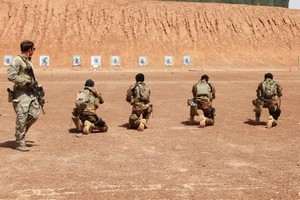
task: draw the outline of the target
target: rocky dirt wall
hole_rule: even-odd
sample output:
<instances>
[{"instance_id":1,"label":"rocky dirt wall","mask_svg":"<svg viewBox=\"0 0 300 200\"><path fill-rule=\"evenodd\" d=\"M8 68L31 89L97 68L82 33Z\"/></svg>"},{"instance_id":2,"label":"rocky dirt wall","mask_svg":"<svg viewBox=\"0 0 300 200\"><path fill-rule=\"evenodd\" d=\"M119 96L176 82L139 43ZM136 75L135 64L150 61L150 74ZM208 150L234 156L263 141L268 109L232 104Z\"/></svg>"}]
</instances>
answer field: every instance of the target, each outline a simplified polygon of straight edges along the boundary
<instances>
[{"instance_id":1,"label":"rocky dirt wall","mask_svg":"<svg viewBox=\"0 0 300 200\"><path fill-rule=\"evenodd\" d=\"M33 40L36 44L37 50L34 56L49 55L51 64L54 68L63 68L71 66L71 55L81 55L85 66L90 65L90 55L102 55L102 66L108 66L110 62L110 56L117 55L121 56L123 66L132 67L138 66L138 56L148 56L150 67L156 68L163 65L165 55L175 56L175 65L182 66L182 55L191 55L194 67L199 68L203 66L230 67L238 66L257 67L271 66L278 67L293 66L298 64L298 56L300 52L300 11L283 8L205 3L145 1L113 1L91 0L81 1L59 0L55 1L45 0L11 1L5 0L0 2L0 56L19 53L19 43L25 39Z\"/></svg>"}]
</instances>

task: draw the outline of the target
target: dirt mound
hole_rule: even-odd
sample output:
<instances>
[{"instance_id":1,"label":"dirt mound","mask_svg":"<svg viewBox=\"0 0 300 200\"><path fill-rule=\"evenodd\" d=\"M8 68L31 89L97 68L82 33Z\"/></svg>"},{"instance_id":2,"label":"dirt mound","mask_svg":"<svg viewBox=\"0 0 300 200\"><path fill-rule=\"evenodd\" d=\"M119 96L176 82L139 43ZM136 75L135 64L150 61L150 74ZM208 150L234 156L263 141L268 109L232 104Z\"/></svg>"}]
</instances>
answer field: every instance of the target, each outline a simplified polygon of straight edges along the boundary
<instances>
[{"instance_id":1,"label":"dirt mound","mask_svg":"<svg viewBox=\"0 0 300 200\"><path fill-rule=\"evenodd\" d=\"M149 1L93 0L62 0L52 1L48 0L10 1L6 0L0 2L0 24L1 28L0 41L2 54L10 54L14 55L19 52L19 42L25 39L30 39L34 41L37 47L36 56L43 55L50 55L50 64L55 68L63 68L71 66L71 55L81 55L84 67L90 65L90 55L102 55L102 67L108 67L110 62L110 56L117 55L121 56L123 66L138 67L138 56L148 56L151 67L155 68L163 66L165 55L175 56L175 66L182 66L182 55L191 55L194 67L213 66L221 67L230 66L271 66L275 67L282 66L293 66L297 65L300 52L300 11L283 8L203 3L193 3ZM35 59L36 65L39 59Z\"/></svg>"}]
</instances>

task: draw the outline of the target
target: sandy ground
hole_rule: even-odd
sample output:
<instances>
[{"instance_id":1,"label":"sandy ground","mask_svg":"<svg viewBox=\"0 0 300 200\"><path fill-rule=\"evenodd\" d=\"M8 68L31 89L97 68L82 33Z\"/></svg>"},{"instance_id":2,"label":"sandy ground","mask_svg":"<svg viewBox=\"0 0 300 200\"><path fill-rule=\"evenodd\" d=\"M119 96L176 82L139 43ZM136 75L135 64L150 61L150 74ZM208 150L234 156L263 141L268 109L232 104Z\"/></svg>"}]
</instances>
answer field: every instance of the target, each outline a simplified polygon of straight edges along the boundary
<instances>
[{"instance_id":1,"label":"sandy ground","mask_svg":"<svg viewBox=\"0 0 300 200\"><path fill-rule=\"evenodd\" d=\"M300 199L300 152L299 147L300 111L300 72L295 68L299 66L300 44L300 11L281 8L253 6L203 3L132 0L27 0L1 0L0 5L0 57L18 54L20 41L27 39L34 41L37 48L34 55L33 64L38 68L38 56L49 55L51 69L44 71L36 68L36 77L46 90L45 115L41 115L38 121L30 130L27 136L27 142L32 151L24 153L14 150L14 131L15 115L11 104L7 102L6 88L13 85L7 81L5 69L0 68L0 175L0 199L184 199ZM108 133L96 133L77 139L71 119L71 113L77 92L90 77L95 81L105 100L98 113L109 125ZM125 100L126 91L137 73L139 56L148 56L150 70L145 70L146 81L152 89L152 100L155 110L148 129L141 133L126 128L131 108ZM263 114L263 122L259 125L253 125L254 114L251 102L255 95L255 89L265 73L271 71L284 88L282 102L282 113L278 126L270 130L266 130L267 110ZM208 73L217 90L217 98L214 102L217 113L215 126L203 129L188 125L189 109L185 103L191 96L191 89L203 73ZM103 70L94 72L90 70L90 59L92 55L101 55ZM121 57L122 71L109 71L110 57L116 55ZM82 55L83 70L70 70L72 55ZM166 55L174 56L174 71L161 71ZM193 70L180 70L184 54L192 57Z\"/></svg>"},{"instance_id":2,"label":"sandy ground","mask_svg":"<svg viewBox=\"0 0 300 200\"><path fill-rule=\"evenodd\" d=\"M254 114L251 101L255 96L255 88L267 70L234 70L174 71L145 71L146 81L152 90L152 101L154 105L154 113L149 122L149 128L142 133L126 128L128 117L132 108L125 101L126 90L133 81L136 72L116 71L109 72L73 71L36 71L37 80L44 86L46 93L45 115L41 115L38 121L30 130L27 136L27 142L32 151L24 153L14 150L14 127L15 115L5 92L12 84L6 80L6 71L0 71L0 120L1 124L0 141L0 199L300 199L300 162L299 137L300 123L299 104L300 72L296 70L276 69L271 71L284 88L282 100L282 113L278 126L270 130L266 129L267 111L263 112L263 122L259 125L253 125ZM71 122L71 112L77 92L88 78L92 78L103 95L105 103L101 107L98 113L109 125L108 133L96 133L80 138L75 137L74 126ZM191 87L204 72L209 75L217 90L217 97L214 103L217 113L215 126L202 129L188 125L189 109L186 105L187 98L191 97Z\"/></svg>"}]
</instances>

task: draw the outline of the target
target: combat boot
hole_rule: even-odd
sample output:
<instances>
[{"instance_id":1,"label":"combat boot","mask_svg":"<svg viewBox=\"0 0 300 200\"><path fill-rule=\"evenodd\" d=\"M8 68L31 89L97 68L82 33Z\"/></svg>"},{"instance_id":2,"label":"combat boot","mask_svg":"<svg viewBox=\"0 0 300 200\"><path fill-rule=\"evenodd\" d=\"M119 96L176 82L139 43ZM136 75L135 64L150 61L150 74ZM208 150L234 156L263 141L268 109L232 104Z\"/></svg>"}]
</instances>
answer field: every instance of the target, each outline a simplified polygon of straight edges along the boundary
<instances>
[{"instance_id":1,"label":"combat boot","mask_svg":"<svg viewBox=\"0 0 300 200\"><path fill-rule=\"evenodd\" d=\"M256 124L259 124L260 122L260 117L256 116L255 121Z\"/></svg>"},{"instance_id":2,"label":"combat boot","mask_svg":"<svg viewBox=\"0 0 300 200\"><path fill-rule=\"evenodd\" d=\"M100 132L107 132L108 130L108 126L106 124L102 127L98 128Z\"/></svg>"},{"instance_id":3,"label":"combat boot","mask_svg":"<svg viewBox=\"0 0 300 200\"><path fill-rule=\"evenodd\" d=\"M146 125L146 119L142 119L141 118L140 123L137 130L139 131L143 131L145 129Z\"/></svg>"},{"instance_id":4,"label":"combat boot","mask_svg":"<svg viewBox=\"0 0 300 200\"><path fill-rule=\"evenodd\" d=\"M271 128L275 123L276 125L276 120L272 117L274 116L269 116L269 117L266 128Z\"/></svg>"},{"instance_id":5,"label":"combat boot","mask_svg":"<svg viewBox=\"0 0 300 200\"><path fill-rule=\"evenodd\" d=\"M200 123L199 128L204 128L206 125L206 117L203 115L201 115L200 118Z\"/></svg>"},{"instance_id":6,"label":"combat boot","mask_svg":"<svg viewBox=\"0 0 300 200\"><path fill-rule=\"evenodd\" d=\"M189 124L190 123L191 124L195 124L195 121L194 117L196 116L190 116Z\"/></svg>"},{"instance_id":7,"label":"combat boot","mask_svg":"<svg viewBox=\"0 0 300 200\"><path fill-rule=\"evenodd\" d=\"M20 151L23 152L29 151L30 149L28 146L27 147L25 142L21 142L18 144L17 145L15 149Z\"/></svg>"},{"instance_id":8,"label":"combat boot","mask_svg":"<svg viewBox=\"0 0 300 200\"><path fill-rule=\"evenodd\" d=\"M87 134L86 135L91 133L92 128L94 128L94 124L90 122L87 120L84 122L83 134Z\"/></svg>"},{"instance_id":9,"label":"combat boot","mask_svg":"<svg viewBox=\"0 0 300 200\"><path fill-rule=\"evenodd\" d=\"M206 117L205 122L205 126L209 126L214 125L214 119L213 119Z\"/></svg>"}]
</instances>

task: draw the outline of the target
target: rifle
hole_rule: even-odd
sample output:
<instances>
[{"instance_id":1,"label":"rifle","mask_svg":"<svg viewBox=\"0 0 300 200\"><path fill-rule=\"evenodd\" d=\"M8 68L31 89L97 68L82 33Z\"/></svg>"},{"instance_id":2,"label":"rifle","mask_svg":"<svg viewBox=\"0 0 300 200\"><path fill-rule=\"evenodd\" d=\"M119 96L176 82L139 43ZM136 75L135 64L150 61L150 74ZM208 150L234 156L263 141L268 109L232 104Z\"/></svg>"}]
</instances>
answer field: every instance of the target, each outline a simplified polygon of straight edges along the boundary
<instances>
[{"instance_id":1,"label":"rifle","mask_svg":"<svg viewBox=\"0 0 300 200\"><path fill-rule=\"evenodd\" d=\"M42 86L38 84L38 83L35 78L35 77L32 67L27 65L26 72L31 76L33 80L33 84L30 86L33 92L37 99L43 113L44 115L45 113L44 109L43 107L45 103L45 100L43 98L45 95L45 93Z\"/></svg>"}]
</instances>

